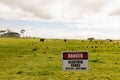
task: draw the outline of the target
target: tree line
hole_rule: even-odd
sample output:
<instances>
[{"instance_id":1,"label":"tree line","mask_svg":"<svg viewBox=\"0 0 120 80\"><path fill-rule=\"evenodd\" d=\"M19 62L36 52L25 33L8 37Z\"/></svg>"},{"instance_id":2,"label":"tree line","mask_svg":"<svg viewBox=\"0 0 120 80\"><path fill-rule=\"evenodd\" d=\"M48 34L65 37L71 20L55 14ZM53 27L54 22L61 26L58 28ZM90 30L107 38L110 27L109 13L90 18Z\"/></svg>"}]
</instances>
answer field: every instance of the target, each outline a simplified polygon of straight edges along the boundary
<instances>
[{"instance_id":1,"label":"tree line","mask_svg":"<svg viewBox=\"0 0 120 80\"><path fill-rule=\"evenodd\" d=\"M20 37L21 36L21 34L23 35L24 38L24 32L25 32L25 29L21 29L19 34L19 32L16 32L9 29L6 30L0 30L0 37ZM20 34L20 33L22 33Z\"/></svg>"}]
</instances>

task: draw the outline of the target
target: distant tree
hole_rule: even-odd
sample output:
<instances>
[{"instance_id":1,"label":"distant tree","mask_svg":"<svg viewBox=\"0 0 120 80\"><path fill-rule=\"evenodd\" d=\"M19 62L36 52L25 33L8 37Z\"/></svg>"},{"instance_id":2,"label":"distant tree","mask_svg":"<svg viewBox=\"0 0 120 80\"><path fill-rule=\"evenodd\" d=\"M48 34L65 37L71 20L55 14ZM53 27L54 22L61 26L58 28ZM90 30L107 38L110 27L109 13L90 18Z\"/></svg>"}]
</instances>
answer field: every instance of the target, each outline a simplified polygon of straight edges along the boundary
<instances>
[{"instance_id":1,"label":"distant tree","mask_svg":"<svg viewBox=\"0 0 120 80\"><path fill-rule=\"evenodd\" d=\"M9 29L5 30L0 30L0 37L20 37L20 34Z\"/></svg>"},{"instance_id":2,"label":"distant tree","mask_svg":"<svg viewBox=\"0 0 120 80\"><path fill-rule=\"evenodd\" d=\"M0 30L0 33L2 33L6 32L6 30Z\"/></svg>"},{"instance_id":3,"label":"distant tree","mask_svg":"<svg viewBox=\"0 0 120 80\"><path fill-rule=\"evenodd\" d=\"M13 32L9 29L7 29L7 33Z\"/></svg>"},{"instance_id":4,"label":"distant tree","mask_svg":"<svg viewBox=\"0 0 120 80\"><path fill-rule=\"evenodd\" d=\"M23 34L23 38L24 37L24 33L25 31L26 30L22 29L21 28L20 33Z\"/></svg>"},{"instance_id":5,"label":"distant tree","mask_svg":"<svg viewBox=\"0 0 120 80\"><path fill-rule=\"evenodd\" d=\"M96 40L92 37L87 39L87 40L94 41L92 40Z\"/></svg>"},{"instance_id":6,"label":"distant tree","mask_svg":"<svg viewBox=\"0 0 120 80\"><path fill-rule=\"evenodd\" d=\"M6 30L0 30L0 36L6 32Z\"/></svg>"},{"instance_id":7,"label":"distant tree","mask_svg":"<svg viewBox=\"0 0 120 80\"><path fill-rule=\"evenodd\" d=\"M2 33L6 32L6 30L0 30L0 33Z\"/></svg>"},{"instance_id":8,"label":"distant tree","mask_svg":"<svg viewBox=\"0 0 120 80\"><path fill-rule=\"evenodd\" d=\"M16 32L9 32L2 34L1 37L20 37L20 34Z\"/></svg>"}]
</instances>

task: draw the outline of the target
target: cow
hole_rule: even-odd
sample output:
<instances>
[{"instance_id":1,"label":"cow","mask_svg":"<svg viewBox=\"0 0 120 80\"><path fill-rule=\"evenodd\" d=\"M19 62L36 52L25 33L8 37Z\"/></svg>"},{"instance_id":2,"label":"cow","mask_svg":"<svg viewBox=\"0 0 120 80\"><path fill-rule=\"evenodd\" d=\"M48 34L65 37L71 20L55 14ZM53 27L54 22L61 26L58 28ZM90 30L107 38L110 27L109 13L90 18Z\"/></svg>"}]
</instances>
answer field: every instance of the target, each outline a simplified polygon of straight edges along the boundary
<instances>
[{"instance_id":1,"label":"cow","mask_svg":"<svg viewBox=\"0 0 120 80\"><path fill-rule=\"evenodd\" d=\"M40 42L44 42L44 40L46 39L42 38L41 37Z\"/></svg>"},{"instance_id":2,"label":"cow","mask_svg":"<svg viewBox=\"0 0 120 80\"><path fill-rule=\"evenodd\" d=\"M64 39L64 42L68 41L66 40L68 39Z\"/></svg>"},{"instance_id":3,"label":"cow","mask_svg":"<svg viewBox=\"0 0 120 80\"><path fill-rule=\"evenodd\" d=\"M111 39L105 39L111 42L113 42L113 40Z\"/></svg>"}]
</instances>

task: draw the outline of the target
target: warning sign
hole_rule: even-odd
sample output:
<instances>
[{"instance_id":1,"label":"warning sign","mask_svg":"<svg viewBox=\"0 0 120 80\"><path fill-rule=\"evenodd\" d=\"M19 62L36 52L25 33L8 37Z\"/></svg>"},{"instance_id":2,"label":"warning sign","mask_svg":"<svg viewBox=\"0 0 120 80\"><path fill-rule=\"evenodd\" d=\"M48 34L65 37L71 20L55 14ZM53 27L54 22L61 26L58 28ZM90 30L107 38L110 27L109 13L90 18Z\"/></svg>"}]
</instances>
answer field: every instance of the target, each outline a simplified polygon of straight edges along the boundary
<instances>
[{"instance_id":1,"label":"warning sign","mask_svg":"<svg viewBox=\"0 0 120 80\"><path fill-rule=\"evenodd\" d=\"M63 70L88 70L89 68L88 61L89 63L88 58L88 52L63 52Z\"/></svg>"}]
</instances>

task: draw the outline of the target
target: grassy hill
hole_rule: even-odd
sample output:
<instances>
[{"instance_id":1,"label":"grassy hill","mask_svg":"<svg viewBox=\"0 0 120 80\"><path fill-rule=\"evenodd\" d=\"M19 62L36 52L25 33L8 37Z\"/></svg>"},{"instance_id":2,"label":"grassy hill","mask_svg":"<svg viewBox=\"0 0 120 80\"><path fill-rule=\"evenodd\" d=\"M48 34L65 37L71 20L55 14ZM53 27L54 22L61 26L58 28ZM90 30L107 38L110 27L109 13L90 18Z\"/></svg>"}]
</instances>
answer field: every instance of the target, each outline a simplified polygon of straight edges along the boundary
<instances>
[{"instance_id":1,"label":"grassy hill","mask_svg":"<svg viewBox=\"0 0 120 80\"><path fill-rule=\"evenodd\" d=\"M91 42L87 40L67 40L67 42L62 41L64 40L54 39L46 39L45 42L40 42L39 39L29 39L11 38L0 38L0 80L120 80L119 76L120 74L120 41L114 41L112 42L104 40L96 40ZM86 71L63 71L62 68L62 52L64 51L88 51L90 60L89 62L90 66L90 70Z\"/></svg>"}]
</instances>

